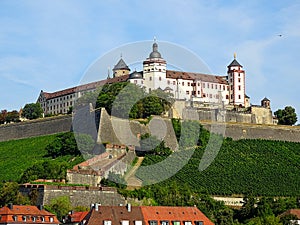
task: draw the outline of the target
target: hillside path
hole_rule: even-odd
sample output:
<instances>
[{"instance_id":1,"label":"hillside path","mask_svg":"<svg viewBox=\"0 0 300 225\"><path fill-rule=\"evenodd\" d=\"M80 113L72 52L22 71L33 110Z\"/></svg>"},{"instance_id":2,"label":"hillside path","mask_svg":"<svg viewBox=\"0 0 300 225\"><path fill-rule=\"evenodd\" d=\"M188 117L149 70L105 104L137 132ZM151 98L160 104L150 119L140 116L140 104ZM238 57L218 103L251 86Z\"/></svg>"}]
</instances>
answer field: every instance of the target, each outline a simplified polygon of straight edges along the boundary
<instances>
[{"instance_id":1,"label":"hillside path","mask_svg":"<svg viewBox=\"0 0 300 225\"><path fill-rule=\"evenodd\" d=\"M138 161L137 162L125 176L124 178L127 183L127 189L132 190L136 188L138 188L142 186L142 181L135 176L135 174L137 170L140 166L144 158L145 157L138 157Z\"/></svg>"}]
</instances>

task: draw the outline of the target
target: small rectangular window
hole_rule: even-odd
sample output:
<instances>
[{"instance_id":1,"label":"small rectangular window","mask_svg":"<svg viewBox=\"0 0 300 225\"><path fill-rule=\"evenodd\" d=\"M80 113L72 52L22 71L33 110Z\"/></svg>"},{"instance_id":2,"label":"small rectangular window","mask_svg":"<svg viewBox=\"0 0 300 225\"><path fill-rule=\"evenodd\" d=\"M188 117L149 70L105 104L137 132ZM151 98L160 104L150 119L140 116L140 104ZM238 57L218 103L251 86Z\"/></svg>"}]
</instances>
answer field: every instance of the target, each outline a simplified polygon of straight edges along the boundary
<instances>
[{"instance_id":1,"label":"small rectangular window","mask_svg":"<svg viewBox=\"0 0 300 225\"><path fill-rule=\"evenodd\" d=\"M173 85L177 84L175 83L177 82L173 81Z\"/></svg>"},{"instance_id":2,"label":"small rectangular window","mask_svg":"<svg viewBox=\"0 0 300 225\"><path fill-rule=\"evenodd\" d=\"M161 221L161 225L169 225L169 221Z\"/></svg>"},{"instance_id":3,"label":"small rectangular window","mask_svg":"<svg viewBox=\"0 0 300 225\"><path fill-rule=\"evenodd\" d=\"M190 221L186 221L185 220L184 225L192 225L192 222Z\"/></svg>"},{"instance_id":4,"label":"small rectangular window","mask_svg":"<svg viewBox=\"0 0 300 225\"><path fill-rule=\"evenodd\" d=\"M142 225L142 221L135 221L135 225Z\"/></svg>"},{"instance_id":5,"label":"small rectangular window","mask_svg":"<svg viewBox=\"0 0 300 225\"><path fill-rule=\"evenodd\" d=\"M180 221L173 221L173 225L180 225Z\"/></svg>"},{"instance_id":6,"label":"small rectangular window","mask_svg":"<svg viewBox=\"0 0 300 225\"><path fill-rule=\"evenodd\" d=\"M111 225L112 223L112 221L108 220L104 220L104 224L102 225Z\"/></svg>"},{"instance_id":7,"label":"small rectangular window","mask_svg":"<svg viewBox=\"0 0 300 225\"><path fill-rule=\"evenodd\" d=\"M186 94L189 94L189 91L186 91Z\"/></svg>"},{"instance_id":8,"label":"small rectangular window","mask_svg":"<svg viewBox=\"0 0 300 225\"><path fill-rule=\"evenodd\" d=\"M184 82L182 82L182 86L184 86Z\"/></svg>"},{"instance_id":9,"label":"small rectangular window","mask_svg":"<svg viewBox=\"0 0 300 225\"><path fill-rule=\"evenodd\" d=\"M195 225L203 225L203 221L195 221Z\"/></svg>"},{"instance_id":10,"label":"small rectangular window","mask_svg":"<svg viewBox=\"0 0 300 225\"><path fill-rule=\"evenodd\" d=\"M149 220L149 225L158 225L158 222L155 220L151 220L150 222Z\"/></svg>"}]
</instances>

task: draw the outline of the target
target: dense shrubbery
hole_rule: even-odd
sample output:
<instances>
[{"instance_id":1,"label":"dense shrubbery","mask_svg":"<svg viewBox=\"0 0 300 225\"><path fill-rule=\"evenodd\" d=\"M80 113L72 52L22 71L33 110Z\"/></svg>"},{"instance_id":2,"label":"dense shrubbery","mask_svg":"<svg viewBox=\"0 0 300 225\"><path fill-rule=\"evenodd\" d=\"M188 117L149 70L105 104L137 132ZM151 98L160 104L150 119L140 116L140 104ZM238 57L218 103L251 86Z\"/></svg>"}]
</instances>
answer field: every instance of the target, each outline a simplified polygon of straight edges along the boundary
<instances>
[{"instance_id":1,"label":"dense shrubbery","mask_svg":"<svg viewBox=\"0 0 300 225\"><path fill-rule=\"evenodd\" d=\"M172 104L173 101L170 94L166 93L161 90L153 90L150 94L146 94L145 90L134 84L126 82L119 83L109 84L104 85L99 93L96 103L96 108L104 107L108 113L114 116L122 118L146 118L152 115L161 115L163 112L168 110ZM90 97L86 100L89 101Z\"/></svg>"}]
</instances>

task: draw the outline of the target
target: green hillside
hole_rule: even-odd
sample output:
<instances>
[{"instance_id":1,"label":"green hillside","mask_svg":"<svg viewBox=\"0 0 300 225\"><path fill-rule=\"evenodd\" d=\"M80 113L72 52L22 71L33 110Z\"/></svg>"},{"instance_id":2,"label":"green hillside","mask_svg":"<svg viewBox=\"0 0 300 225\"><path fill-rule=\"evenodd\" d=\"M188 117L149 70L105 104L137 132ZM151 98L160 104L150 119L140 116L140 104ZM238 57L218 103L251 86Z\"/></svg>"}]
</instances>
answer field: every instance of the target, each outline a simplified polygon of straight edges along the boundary
<instances>
[{"instance_id":1,"label":"green hillside","mask_svg":"<svg viewBox=\"0 0 300 225\"><path fill-rule=\"evenodd\" d=\"M24 170L37 163L41 163L45 160L45 156L46 152L45 147L54 140L57 135L47 135L49 136L44 136L29 138L28 139L14 140L4 142L0 142L0 181L7 180L18 181L24 171Z\"/></svg>"},{"instance_id":2,"label":"green hillside","mask_svg":"<svg viewBox=\"0 0 300 225\"><path fill-rule=\"evenodd\" d=\"M300 143L295 143L278 141L258 140L244 140L234 141L226 138L217 156L210 166L205 170L201 172L198 169L204 150L199 146L189 161L176 175L169 179L171 181L176 181L181 184L187 184L195 191L206 192L210 194L221 195L246 194L251 194L255 196L300 196ZM157 163L164 158L156 155L147 155L141 166ZM145 174L141 171L137 171L137 175L144 180L146 176L150 181L159 175L159 172L155 174ZM169 157L173 158L166 167L170 167L176 163L175 157L178 161L182 153L174 153Z\"/></svg>"}]
</instances>

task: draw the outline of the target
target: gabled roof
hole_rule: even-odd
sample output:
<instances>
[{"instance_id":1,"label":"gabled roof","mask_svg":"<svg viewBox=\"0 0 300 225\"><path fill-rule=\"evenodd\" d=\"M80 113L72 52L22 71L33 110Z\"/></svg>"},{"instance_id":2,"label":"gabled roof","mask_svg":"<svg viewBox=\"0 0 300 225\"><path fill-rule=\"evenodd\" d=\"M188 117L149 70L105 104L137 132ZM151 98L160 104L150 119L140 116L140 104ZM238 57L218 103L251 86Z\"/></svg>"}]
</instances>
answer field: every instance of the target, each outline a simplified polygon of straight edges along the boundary
<instances>
[{"instance_id":1,"label":"gabled roof","mask_svg":"<svg viewBox=\"0 0 300 225\"><path fill-rule=\"evenodd\" d=\"M220 76L205 74L199 73L187 72L177 71L167 70L166 73L166 78L178 79L193 80L200 80L206 82L216 83L223 84L228 84L224 77Z\"/></svg>"},{"instance_id":2,"label":"gabled roof","mask_svg":"<svg viewBox=\"0 0 300 225\"><path fill-rule=\"evenodd\" d=\"M300 209L291 209L289 210L288 210L281 214L280 217L282 217L288 215L295 215L300 221Z\"/></svg>"},{"instance_id":3,"label":"gabled roof","mask_svg":"<svg viewBox=\"0 0 300 225\"><path fill-rule=\"evenodd\" d=\"M266 96L263 100L262 98L262 101L270 101Z\"/></svg>"},{"instance_id":4,"label":"gabled roof","mask_svg":"<svg viewBox=\"0 0 300 225\"><path fill-rule=\"evenodd\" d=\"M20 223L24 224L33 223L32 218L35 217L36 221L35 223L54 224L58 224L60 223L57 219L55 215L43 209L39 209L39 208L35 206L12 205L9 207L5 206L1 208L0 209L0 213L1 217L0 224L5 223ZM17 216L17 221L14 221L13 216ZM53 221L51 223L49 217L53 217ZM23 221L23 216L26 216L26 221ZM43 220L42 222L41 217L45 218L44 222Z\"/></svg>"},{"instance_id":5,"label":"gabled roof","mask_svg":"<svg viewBox=\"0 0 300 225\"><path fill-rule=\"evenodd\" d=\"M52 93L46 92L41 91L41 95L45 95L44 96L47 100L59 97L64 96L75 93L88 90L95 89L106 84L110 84L118 82L124 82L128 80L129 76L130 75L124 75L122 76L116 77L103 80L95 82L90 82L92 83L85 84L70 88L59 91L53 92Z\"/></svg>"},{"instance_id":6,"label":"gabled roof","mask_svg":"<svg viewBox=\"0 0 300 225\"><path fill-rule=\"evenodd\" d=\"M89 212L87 211L83 212L72 212L72 213L68 215L68 221L72 222L73 223L78 223L82 221Z\"/></svg>"},{"instance_id":7,"label":"gabled roof","mask_svg":"<svg viewBox=\"0 0 300 225\"><path fill-rule=\"evenodd\" d=\"M111 224L120 224L120 222L125 220L129 221L129 224L135 224L134 221L144 221L143 224L149 224L149 221L155 220L159 222L164 221L170 221L170 225L172 221L181 221L181 224L186 221L190 221L194 224L195 221L202 221L206 225L214 225L197 207L181 207L159 206L131 206L129 211L127 206L98 206L98 210L92 209L86 217L84 218L86 221L85 225L95 225L104 224L104 221L111 221Z\"/></svg>"},{"instance_id":8,"label":"gabled roof","mask_svg":"<svg viewBox=\"0 0 300 225\"><path fill-rule=\"evenodd\" d=\"M237 66L243 67L242 66L235 58L229 65L228 67Z\"/></svg>"},{"instance_id":9,"label":"gabled roof","mask_svg":"<svg viewBox=\"0 0 300 225\"><path fill-rule=\"evenodd\" d=\"M129 67L127 65L123 59L121 58L115 66L114 65L113 71L117 70L126 69L124 70L129 70L130 71Z\"/></svg>"},{"instance_id":10,"label":"gabled roof","mask_svg":"<svg viewBox=\"0 0 300 225\"><path fill-rule=\"evenodd\" d=\"M130 212L126 206L99 206L98 211L94 209L92 209L86 217L86 221L85 225L99 225L104 224L104 221L111 221L112 225L116 224L120 224L121 221L128 220L130 224L134 224L135 221L143 221L143 218L140 207L136 206L131 206Z\"/></svg>"},{"instance_id":11,"label":"gabled roof","mask_svg":"<svg viewBox=\"0 0 300 225\"><path fill-rule=\"evenodd\" d=\"M203 221L204 224L209 225L213 225L213 223L196 207L180 207L160 206L140 206L143 214L145 222L153 220L161 221L166 220L171 222L172 221Z\"/></svg>"}]
</instances>

